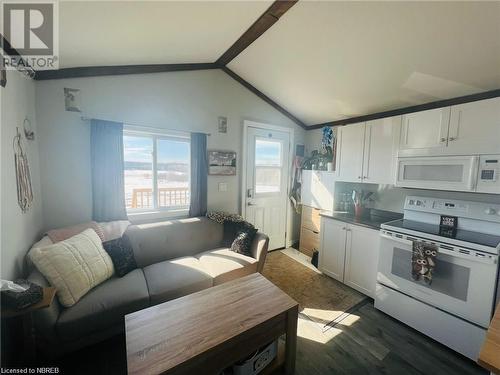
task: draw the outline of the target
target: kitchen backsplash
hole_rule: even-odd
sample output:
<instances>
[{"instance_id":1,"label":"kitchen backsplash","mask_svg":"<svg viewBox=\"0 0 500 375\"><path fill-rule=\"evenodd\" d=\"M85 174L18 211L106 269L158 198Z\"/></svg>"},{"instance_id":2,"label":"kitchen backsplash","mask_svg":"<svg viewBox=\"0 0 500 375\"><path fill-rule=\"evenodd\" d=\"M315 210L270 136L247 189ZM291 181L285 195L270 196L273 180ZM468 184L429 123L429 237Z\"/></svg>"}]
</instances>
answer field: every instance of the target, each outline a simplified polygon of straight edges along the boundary
<instances>
[{"instance_id":1,"label":"kitchen backsplash","mask_svg":"<svg viewBox=\"0 0 500 375\"><path fill-rule=\"evenodd\" d=\"M336 182L335 197L335 201L338 202L343 193L351 193L354 189L374 192L374 201L366 205L368 207L397 212L403 212L403 207L406 196L413 195L427 197L444 198L500 204L500 195L443 191L400 188L390 185L383 185L360 183Z\"/></svg>"}]
</instances>

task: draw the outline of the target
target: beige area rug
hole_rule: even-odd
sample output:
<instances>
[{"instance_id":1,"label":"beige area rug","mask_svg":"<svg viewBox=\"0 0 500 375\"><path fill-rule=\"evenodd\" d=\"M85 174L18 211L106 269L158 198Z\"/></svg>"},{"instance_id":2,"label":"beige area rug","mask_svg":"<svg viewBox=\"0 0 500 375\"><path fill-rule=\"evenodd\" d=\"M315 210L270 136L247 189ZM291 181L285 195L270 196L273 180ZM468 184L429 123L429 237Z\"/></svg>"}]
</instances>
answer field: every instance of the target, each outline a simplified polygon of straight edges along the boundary
<instances>
[{"instance_id":1,"label":"beige area rug","mask_svg":"<svg viewBox=\"0 0 500 375\"><path fill-rule=\"evenodd\" d=\"M266 260L263 271L263 275L299 303L299 312L305 315L312 320L324 326L329 326L331 322L345 316L346 312L367 299L367 297L351 288L323 274L316 272L297 261L279 251L275 251L268 254Z\"/></svg>"}]
</instances>

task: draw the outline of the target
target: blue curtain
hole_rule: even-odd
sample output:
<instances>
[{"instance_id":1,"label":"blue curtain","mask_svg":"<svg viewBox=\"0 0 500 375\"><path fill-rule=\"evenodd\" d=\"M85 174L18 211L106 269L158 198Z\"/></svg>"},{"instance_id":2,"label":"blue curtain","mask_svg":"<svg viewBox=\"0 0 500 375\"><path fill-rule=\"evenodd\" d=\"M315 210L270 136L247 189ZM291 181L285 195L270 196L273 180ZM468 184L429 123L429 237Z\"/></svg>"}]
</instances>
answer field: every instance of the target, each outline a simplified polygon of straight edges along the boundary
<instances>
[{"instance_id":1,"label":"blue curtain","mask_svg":"<svg viewBox=\"0 0 500 375\"><path fill-rule=\"evenodd\" d=\"M191 217L204 216L207 211L207 178L208 172L207 149L207 135L202 133L192 133L191 136L191 190L190 207L189 214Z\"/></svg>"},{"instance_id":2,"label":"blue curtain","mask_svg":"<svg viewBox=\"0 0 500 375\"><path fill-rule=\"evenodd\" d=\"M93 208L93 220L100 222L127 219L125 202L124 181L123 127L122 123L99 120L91 120L91 156L92 178Z\"/></svg>"}]
</instances>

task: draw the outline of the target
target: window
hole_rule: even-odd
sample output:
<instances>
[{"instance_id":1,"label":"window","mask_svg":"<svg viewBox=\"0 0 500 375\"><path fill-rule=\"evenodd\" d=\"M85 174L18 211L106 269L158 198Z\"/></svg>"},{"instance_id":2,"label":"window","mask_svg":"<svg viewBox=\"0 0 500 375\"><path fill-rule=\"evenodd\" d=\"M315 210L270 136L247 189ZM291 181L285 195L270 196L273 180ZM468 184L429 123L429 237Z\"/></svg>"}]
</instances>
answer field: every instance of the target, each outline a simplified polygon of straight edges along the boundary
<instances>
[{"instance_id":1,"label":"window","mask_svg":"<svg viewBox=\"0 0 500 375\"><path fill-rule=\"evenodd\" d=\"M255 148L255 191L257 194L270 193L279 193L281 188L282 147L282 143L278 141L265 140L257 139Z\"/></svg>"},{"instance_id":2,"label":"window","mask_svg":"<svg viewBox=\"0 0 500 375\"><path fill-rule=\"evenodd\" d=\"M188 137L151 134L142 132L124 131L124 171L126 208L130 212L161 210L180 210L189 208L190 200L190 141Z\"/></svg>"}]
</instances>

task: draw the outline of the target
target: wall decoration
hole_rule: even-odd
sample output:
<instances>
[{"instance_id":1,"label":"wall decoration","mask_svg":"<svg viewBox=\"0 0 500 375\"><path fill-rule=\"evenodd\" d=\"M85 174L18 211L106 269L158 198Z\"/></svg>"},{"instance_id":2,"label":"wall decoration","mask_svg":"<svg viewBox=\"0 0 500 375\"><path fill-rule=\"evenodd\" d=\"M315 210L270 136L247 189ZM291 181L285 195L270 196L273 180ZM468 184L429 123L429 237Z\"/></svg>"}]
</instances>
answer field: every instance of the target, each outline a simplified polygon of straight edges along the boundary
<instances>
[{"instance_id":1,"label":"wall decoration","mask_svg":"<svg viewBox=\"0 0 500 375\"><path fill-rule=\"evenodd\" d=\"M18 203L23 213L26 213L31 207L33 200L33 195L30 172L28 163L28 159L22 145L22 138L18 127L16 130L16 135L13 141L14 157L16 177Z\"/></svg>"},{"instance_id":2,"label":"wall decoration","mask_svg":"<svg viewBox=\"0 0 500 375\"><path fill-rule=\"evenodd\" d=\"M218 118L218 132L221 133L227 133L227 117L222 117L222 116Z\"/></svg>"},{"instance_id":3,"label":"wall decoration","mask_svg":"<svg viewBox=\"0 0 500 375\"><path fill-rule=\"evenodd\" d=\"M29 117L25 117L23 124L24 133L27 140L34 140L35 138L35 134L32 128L32 126L31 121L27 118Z\"/></svg>"},{"instance_id":4,"label":"wall decoration","mask_svg":"<svg viewBox=\"0 0 500 375\"><path fill-rule=\"evenodd\" d=\"M0 68L0 86L2 87L6 87L7 82L6 71L4 68Z\"/></svg>"},{"instance_id":5,"label":"wall decoration","mask_svg":"<svg viewBox=\"0 0 500 375\"><path fill-rule=\"evenodd\" d=\"M236 152L232 151L224 151L215 150L211 151L208 151L208 165L209 163L208 174L211 175L221 175L225 176L236 175Z\"/></svg>"},{"instance_id":6,"label":"wall decoration","mask_svg":"<svg viewBox=\"0 0 500 375\"><path fill-rule=\"evenodd\" d=\"M82 112L81 107L81 91L78 89L64 88L65 106L66 111L78 112Z\"/></svg>"}]
</instances>

